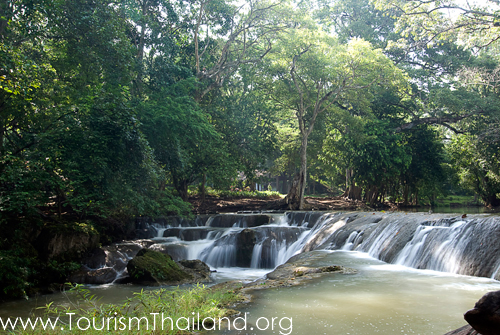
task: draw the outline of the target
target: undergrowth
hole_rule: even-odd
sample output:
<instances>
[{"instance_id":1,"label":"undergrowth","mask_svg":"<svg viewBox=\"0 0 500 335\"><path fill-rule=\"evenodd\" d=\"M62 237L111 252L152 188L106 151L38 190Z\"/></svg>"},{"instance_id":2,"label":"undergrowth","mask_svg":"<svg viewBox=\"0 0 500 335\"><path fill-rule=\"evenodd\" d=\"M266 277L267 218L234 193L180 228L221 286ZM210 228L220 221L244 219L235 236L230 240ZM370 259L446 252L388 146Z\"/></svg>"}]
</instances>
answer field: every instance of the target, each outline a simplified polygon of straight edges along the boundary
<instances>
[{"instance_id":1,"label":"undergrowth","mask_svg":"<svg viewBox=\"0 0 500 335\"><path fill-rule=\"evenodd\" d=\"M270 198L274 199L278 199L282 197L280 193L276 191L250 191L248 188L246 189L233 188L229 190L218 190L208 187L206 189L206 195L216 197L231 197L235 198L237 197L269 199ZM190 188L188 191L189 196L199 195L199 190L196 188Z\"/></svg>"},{"instance_id":2,"label":"undergrowth","mask_svg":"<svg viewBox=\"0 0 500 335\"><path fill-rule=\"evenodd\" d=\"M104 304L94 295L82 285L77 284L72 286L68 293L68 304L55 306L51 303L41 308L44 315L37 320L46 324L48 319L52 321L44 330L40 322L34 327L22 327L19 321L15 330L9 330L10 334L109 334L116 333L139 334L190 334L196 329L196 320L205 320L204 326L206 330L212 327L218 327L218 319L230 316L232 310L227 308L241 299L240 295L233 290L209 288L201 285L188 289L177 288L173 290L163 288L156 290L138 292L121 304ZM36 318L32 317L32 325ZM2 325L6 324L3 318Z\"/></svg>"}]
</instances>

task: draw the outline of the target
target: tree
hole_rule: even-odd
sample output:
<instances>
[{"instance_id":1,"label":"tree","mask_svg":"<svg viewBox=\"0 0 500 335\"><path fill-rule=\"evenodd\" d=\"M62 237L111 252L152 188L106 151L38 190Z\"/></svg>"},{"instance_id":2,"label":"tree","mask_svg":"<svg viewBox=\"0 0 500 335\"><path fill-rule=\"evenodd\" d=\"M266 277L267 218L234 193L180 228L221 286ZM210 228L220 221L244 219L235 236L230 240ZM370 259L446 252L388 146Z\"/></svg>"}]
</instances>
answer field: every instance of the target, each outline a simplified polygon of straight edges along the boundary
<instances>
[{"instance_id":1,"label":"tree","mask_svg":"<svg viewBox=\"0 0 500 335\"><path fill-rule=\"evenodd\" d=\"M242 66L235 77L228 81L219 92L210 94L204 105L211 118L212 123L221 136L227 147L230 159L246 177L245 181L251 189L255 189L256 175L265 171L268 167L266 163L275 150L277 129L275 124L278 120L277 111L265 94L258 86L258 73L253 66Z\"/></svg>"},{"instance_id":2,"label":"tree","mask_svg":"<svg viewBox=\"0 0 500 335\"><path fill-rule=\"evenodd\" d=\"M470 190L476 192L487 206L495 207L500 205L499 192L500 188L500 167L498 163L500 133L498 129L500 118L499 110L500 104L498 66L498 60L485 53L460 71L460 80L461 86L456 88L456 96L444 97L442 103L456 109L468 110L471 116L461 121L458 128L459 130L452 139L448 146L454 165L459 167L458 172L461 185Z\"/></svg>"},{"instance_id":3,"label":"tree","mask_svg":"<svg viewBox=\"0 0 500 335\"><path fill-rule=\"evenodd\" d=\"M356 39L351 40L348 45L340 45L337 40L318 30L304 28L286 33L282 38L274 53L270 68L271 77L279 80L274 80L268 91L280 107L294 112L297 120L301 138L300 155L300 171L288 196L288 203L291 208L300 209L304 208L304 193L306 185L307 167L307 153L308 139L314 128L318 115L338 104L347 106L350 98L368 102L371 96L366 89L374 85L385 82L391 85L403 81L403 75L380 50L374 50L368 42Z\"/></svg>"},{"instance_id":4,"label":"tree","mask_svg":"<svg viewBox=\"0 0 500 335\"><path fill-rule=\"evenodd\" d=\"M397 40L399 36L394 29L396 12L387 10L377 10L369 0L320 0L315 15L321 24L327 26L332 32L338 36L341 43L345 43L354 38L359 38L368 41L376 48L386 49L389 43Z\"/></svg>"},{"instance_id":5,"label":"tree","mask_svg":"<svg viewBox=\"0 0 500 335\"><path fill-rule=\"evenodd\" d=\"M474 191L480 196L486 206L491 207L495 207L500 206L500 199L498 195L500 192L500 168L498 162L499 148L498 141L490 142L483 137L466 135L462 134L454 137L448 148L452 155L452 161L457 169L460 180L460 184L466 188Z\"/></svg>"},{"instance_id":6,"label":"tree","mask_svg":"<svg viewBox=\"0 0 500 335\"><path fill-rule=\"evenodd\" d=\"M384 11L390 9L398 11L399 15L396 28L405 36L411 35L421 42L423 46L427 45L431 46L437 44L442 40L455 40L469 48L485 48L500 39L500 19L499 14L500 6L496 0L487 0L481 3L477 2L467 2L452 0L433 0L429 1L419 0L408 1L404 0L372 0L377 9Z\"/></svg>"},{"instance_id":7,"label":"tree","mask_svg":"<svg viewBox=\"0 0 500 335\"><path fill-rule=\"evenodd\" d=\"M202 99L211 91L222 86L242 65L259 63L271 50L273 41L276 34L286 28L289 15L294 13L288 9L286 1L262 0L247 2L238 7L219 0L202 0L198 3L193 3L191 11L197 14L191 19L195 22L192 26L194 38L194 56L196 76L204 85L197 95L198 102Z\"/></svg>"},{"instance_id":8,"label":"tree","mask_svg":"<svg viewBox=\"0 0 500 335\"><path fill-rule=\"evenodd\" d=\"M209 123L208 117L193 98L192 93L197 87L193 77L192 80L184 80L163 89L150 96L151 100L143 103L139 107L142 124L141 128L147 137L154 151L155 157L166 173L161 179L160 187L164 189L167 180L171 181L181 198L186 201L188 197L188 185L205 173L217 171L227 177L228 172L223 174L224 166L230 164L220 136L213 125ZM229 168L234 176L236 170Z\"/></svg>"}]
</instances>

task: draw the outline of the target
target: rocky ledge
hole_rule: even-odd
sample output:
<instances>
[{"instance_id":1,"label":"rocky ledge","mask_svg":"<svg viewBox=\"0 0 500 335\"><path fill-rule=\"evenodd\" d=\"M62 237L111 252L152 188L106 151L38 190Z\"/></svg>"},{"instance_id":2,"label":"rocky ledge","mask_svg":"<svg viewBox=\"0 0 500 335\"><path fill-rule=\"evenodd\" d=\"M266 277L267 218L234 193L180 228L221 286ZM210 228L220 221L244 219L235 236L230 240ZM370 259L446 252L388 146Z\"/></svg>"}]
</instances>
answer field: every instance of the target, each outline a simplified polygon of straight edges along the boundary
<instances>
[{"instance_id":1,"label":"rocky ledge","mask_svg":"<svg viewBox=\"0 0 500 335\"><path fill-rule=\"evenodd\" d=\"M317 267L313 265L314 262L326 256L326 253L313 251L303 253L290 258L287 262L279 266L273 271L269 273L263 278L243 286L243 291L276 287L285 287L299 285L312 279L317 278L325 274L333 274L333 273L346 275L357 273L357 270L338 265L332 265Z\"/></svg>"}]
</instances>

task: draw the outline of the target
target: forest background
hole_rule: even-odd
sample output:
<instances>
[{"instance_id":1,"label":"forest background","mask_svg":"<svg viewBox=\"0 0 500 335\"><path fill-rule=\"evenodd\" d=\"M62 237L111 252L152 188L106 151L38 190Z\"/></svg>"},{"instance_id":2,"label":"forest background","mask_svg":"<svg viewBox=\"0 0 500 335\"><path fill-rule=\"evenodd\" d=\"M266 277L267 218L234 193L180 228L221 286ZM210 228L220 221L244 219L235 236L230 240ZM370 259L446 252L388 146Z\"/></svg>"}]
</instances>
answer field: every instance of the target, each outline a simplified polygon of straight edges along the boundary
<instances>
[{"instance_id":1,"label":"forest background","mask_svg":"<svg viewBox=\"0 0 500 335\"><path fill-rule=\"evenodd\" d=\"M444 1L364 0L247 1L211 0L0 0L0 279L3 295L25 295L29 289L60 281L78 266L73 255L55 258L45 255L43 241L59 232L84 234L94 243L108 243L127 234L127 222L136 216L190 215L189 196L196 192L202 199L208 192L237 195L238 190L268 187L287 195L286 206L292 209L303 209L305 193L337 195L374 205L388 201L403 205L434 204L440 195L475 195L486 206L500 206L499 124L500 118L499 70L500 6L492 0L480 4Z\"/></svg>"}]
</instances>

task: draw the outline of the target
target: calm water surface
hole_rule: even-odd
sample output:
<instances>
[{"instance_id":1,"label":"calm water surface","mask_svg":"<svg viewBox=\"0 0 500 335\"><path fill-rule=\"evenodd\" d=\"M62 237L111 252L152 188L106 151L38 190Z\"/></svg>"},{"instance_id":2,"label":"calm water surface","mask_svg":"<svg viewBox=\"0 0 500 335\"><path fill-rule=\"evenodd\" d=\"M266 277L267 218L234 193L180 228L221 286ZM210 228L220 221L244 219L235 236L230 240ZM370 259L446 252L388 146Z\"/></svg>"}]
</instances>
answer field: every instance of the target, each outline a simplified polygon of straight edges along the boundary
<instances>
[{"instance_id":1,"label":"calm water surface","mask_svg":"<svg viewBox=\"0 0 500 335\"><path fill-rule=\"evenodd\" d=\"M224 334L287 334L290 330L288 318L292 318L293 334L353 334L357 335L372 334L443 334L466 324L462 314L474 306L475 302L486 292L500 289L500 282L489 279L454 275L425 270L417 270L395 265L390 265L368 257L364 254L355 252L336 251L329 254L316 265L340 264L358 269L359 273L354 275L328 274L304 286L274 289L257 292L255 301L241 311L247 313L247 331L223 331ZM270 321L275 317L274 330L271 330L271 321L267 330L257 330L267 328L266 320ZM282 320L281 328L278 324Z\"/></svg>"}]
</instances>

